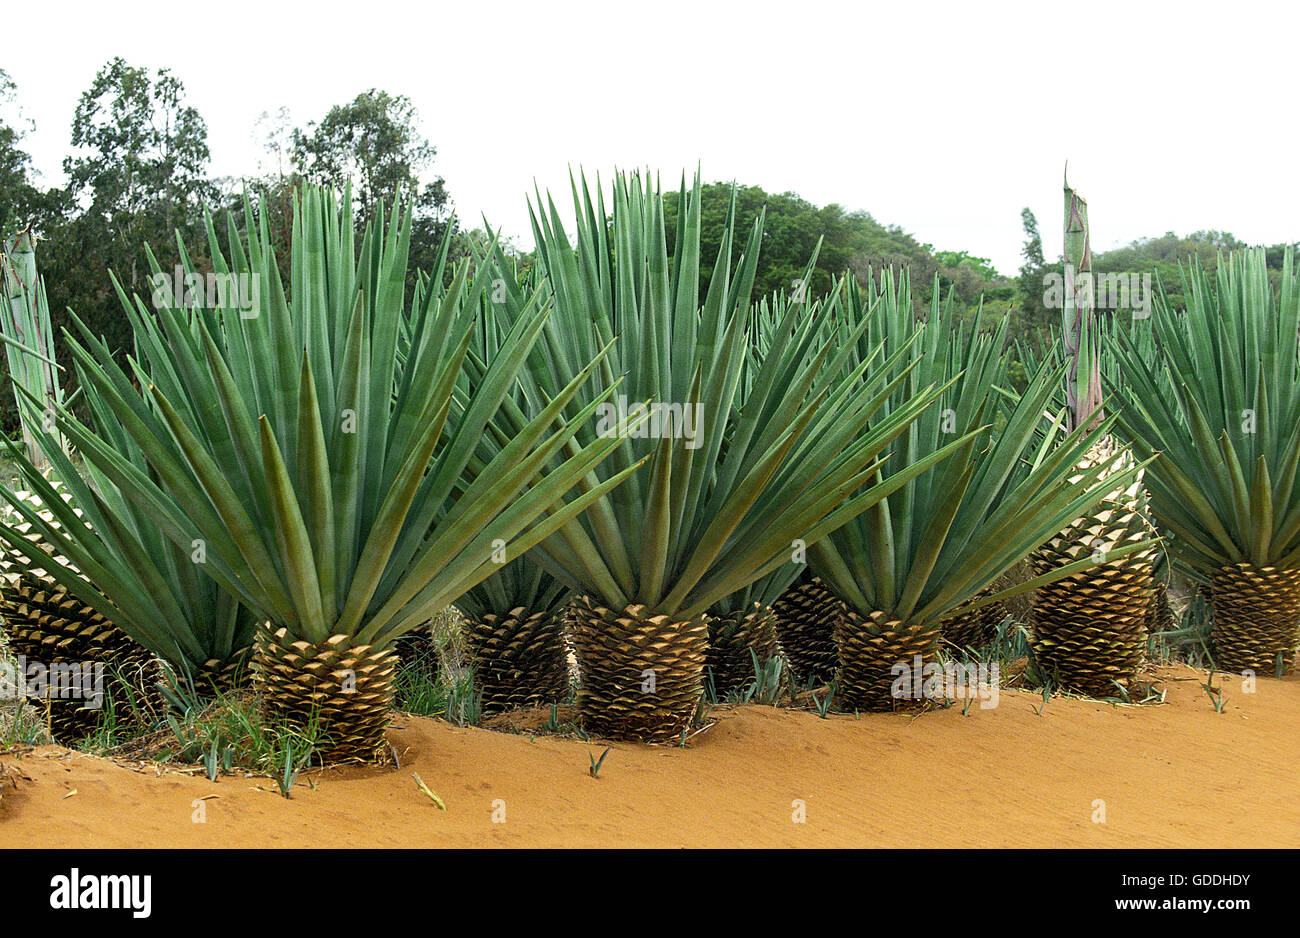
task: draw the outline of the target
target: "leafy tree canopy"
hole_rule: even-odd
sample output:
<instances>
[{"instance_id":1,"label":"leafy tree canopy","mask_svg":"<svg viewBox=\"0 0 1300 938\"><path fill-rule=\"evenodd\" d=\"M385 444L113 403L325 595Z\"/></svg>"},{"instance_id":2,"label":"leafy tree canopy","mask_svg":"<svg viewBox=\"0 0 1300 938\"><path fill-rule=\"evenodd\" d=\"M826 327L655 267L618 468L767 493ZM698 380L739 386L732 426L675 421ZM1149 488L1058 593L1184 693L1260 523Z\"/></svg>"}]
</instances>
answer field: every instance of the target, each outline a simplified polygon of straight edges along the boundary
<instances>
[{"instance_id":1,"label":"leafy tree canopy","mask_svg":"<svg viewBox=\"0 0 1300 938\"><path fill-rule=\"evenodd\" d=\"M829 290L834 279L848 269L864 281L870 269L878 271L885 267L910 268L917 312L927 308L936 277L940 289L953 292L959 309L969 317L982 297L995 316L1005 311L1015 296L1014 284L999 275L988 260L962 251L937 251L897 226L883 224L865 211L848 211L836 204L818 207L794 193L769 194L757 186L735 186L737 219L741 230L747 230L759 212L766 208L764 236L755 286L756 295L796 289L819 239L823 242L808 288L814 295ZM728 183L713 183L702 188L702 255L701 287L705 288L720 246L720 239L734 187ZM665 200L665 224L671 253L676 227L678 194L670 192ZM743 245L735 245L733 264Z\"/></svg>"},{"instance_id":2,"label":"leafy tree canopy","mask_svg":"<svg viewBox=\"0 0 1300 938\"><path fill-rule=\"evenodd\" d=\"M25 119L17 105L17 86L4 70L0 68L0 234L4 234L29 221L40 203L40 194L32 183L30 157L22 147L23 140L32 127L31 122Z\"/></svg>"}]
</instances>

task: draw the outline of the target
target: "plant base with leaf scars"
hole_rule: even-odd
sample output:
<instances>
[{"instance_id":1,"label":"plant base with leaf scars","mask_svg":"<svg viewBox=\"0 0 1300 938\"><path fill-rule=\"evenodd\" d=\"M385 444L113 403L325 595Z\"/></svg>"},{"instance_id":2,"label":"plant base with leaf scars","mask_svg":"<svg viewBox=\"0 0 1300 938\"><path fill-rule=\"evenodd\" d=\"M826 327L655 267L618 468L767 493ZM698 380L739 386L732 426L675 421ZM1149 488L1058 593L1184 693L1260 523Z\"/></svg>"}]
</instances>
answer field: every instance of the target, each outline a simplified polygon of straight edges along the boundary
<instances>
[{"instance_id":1,"label":"plant base with leaf scars","mask_svg":"<svg viewBox=\"0 0 1300 938\"><path fill-rule=\"evenodd\" d=\"M575 649L582 677L578 703L585 731L598 737L653 742L675 741L690 725L703 690L703 672L708 650L708 627L703 618L682 622L635 603L621 610L609 610L589 597L581 597L573 604Z\"/></svg>"},{"instance_id":2,"label":"plant base with leaf scars","mask_svg":"<svg viewBox=\"0 0 1300 938\"><path fill-rule=\"evenodd\" d=\"M393 679L399 657L390 647L376 652L368 645L356 644L350 636L336 635L318 644L296 639L286 629L258 629L253 666L256 688L261 692L263 709L271 719L284 719L290 726L305 728L314 722L326 739L317 752L322 762L385 762L387 750L385 731L394 697Z\"/></svg>"}]
</instances>

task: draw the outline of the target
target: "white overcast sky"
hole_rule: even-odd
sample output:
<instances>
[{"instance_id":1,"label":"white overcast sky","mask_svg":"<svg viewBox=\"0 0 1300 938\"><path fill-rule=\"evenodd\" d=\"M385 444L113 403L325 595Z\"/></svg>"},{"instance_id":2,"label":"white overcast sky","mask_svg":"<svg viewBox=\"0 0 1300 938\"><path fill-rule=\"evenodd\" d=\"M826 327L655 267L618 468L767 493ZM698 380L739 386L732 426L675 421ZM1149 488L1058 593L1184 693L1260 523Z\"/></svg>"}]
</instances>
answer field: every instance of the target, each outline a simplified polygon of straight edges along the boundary
<instances>
[{"instance_id":1,"label":"white overcast sky","mask_svg":"<svg viewBox=\"0 0 1300 938\"><path fill-rule=\"evenodd\" d=\"M942 249L967 249L1011 274L1020 263L1022 205L1039 215L1049 256L1060 252L1061 166L1069 158L1071 180L1090 203L1095 250L1171 230L1222 229L1255 244L1300 239L1297 133L1297 3L1111 3L847 3L581 2L341 3L172 3L32 3L8 12L7 27L17 27L0 56L36 129L26 144L47 184L61 179L73 108L103 63L118 54L134 65L171 68L208 124L213 175L238 175L256 168L261 151L252 131L260 113L285 107L300 125L373 86L414 100L461 219L474 226L482 215L530 247L525 199L535 181L567 197L568 169L655 168L668 186L699 163L706 181L733 180L866 211Z\"/></svg>"}]
</instances>

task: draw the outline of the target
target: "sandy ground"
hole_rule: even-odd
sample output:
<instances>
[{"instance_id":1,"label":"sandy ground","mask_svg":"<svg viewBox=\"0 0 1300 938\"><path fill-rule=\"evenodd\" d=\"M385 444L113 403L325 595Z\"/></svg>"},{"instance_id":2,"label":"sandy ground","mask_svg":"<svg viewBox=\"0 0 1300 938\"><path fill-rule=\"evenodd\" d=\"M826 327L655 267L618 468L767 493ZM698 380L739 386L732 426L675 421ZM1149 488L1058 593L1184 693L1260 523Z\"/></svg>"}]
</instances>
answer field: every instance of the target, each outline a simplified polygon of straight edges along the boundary
<instances>
[{"instance_id":1,"label":"sandy ground","mask_svg":"<svg viewBox=\"0 0 1300 938\"><path fill-rule=\"evenodd\" d=\"M1206 675L1182 667L1157 669L1168 692L1165 705L1121 708L1089 700L1054 698L1038 716L1039 696L1003 690L999 707L962 714L959 706L920 715L832 716L754 706L713 711L718 723L684 749L615 743L597 779L589 774L589 752L599 755L605 744L460 728L429 718L401 717L389 731L402 767L318 770L285 800L270 780L227 776L214 784L199 776L141 771L52 746L0 757L17 783L0 797L0 847L347 847L351 846L950 847L1193 847L1300 846L1300 784L1293 765L1300 714L1300 678L1260 680L1255 694L1242 693L1240 679L1222 682L1229 704L1219 715L1200 686ZM445 812L417 788L412 771L443 799Z\"/></svg>"}]
</instances>

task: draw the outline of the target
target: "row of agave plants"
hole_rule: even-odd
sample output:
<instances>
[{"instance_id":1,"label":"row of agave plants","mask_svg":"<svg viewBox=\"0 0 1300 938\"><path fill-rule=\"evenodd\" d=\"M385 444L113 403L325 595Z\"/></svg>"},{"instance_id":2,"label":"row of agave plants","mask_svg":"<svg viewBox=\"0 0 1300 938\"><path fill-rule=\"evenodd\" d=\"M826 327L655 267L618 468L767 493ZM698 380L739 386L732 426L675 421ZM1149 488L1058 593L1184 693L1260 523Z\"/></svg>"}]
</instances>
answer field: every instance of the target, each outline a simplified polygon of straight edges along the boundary
<instances>
[{"instance_id":1,"label":"row of agave plants","mask_svg":"<svg viewBox=\"0 0 1300 938\"><path fill-rule=\"evenodd\" d=\"M1216 656L1222 667L1269 671L1294 657L1300 613L1300 386L1296 379L1300 289L1288 255L1279 299L1270 292L1262 255L1244 254L1220 265L1216 289L1194 268L1186 313L1158 302L1153 322L1115 328L1097 317L1082 277L1066 285L1062 346L1020 351L1031 366L1023 391L1010 388L1006 322L961 322L937 287L926 316L915 316L907 273L840 279L827 295L752 296L764 221L740 231L732 207L712 270L702 279L700 184L682 186L670 253L663 196L652 180L618 174L610 191L576 182L572 236L548 196L532 205L537 260L523 272L494 244L454 263L447 250L406 294L410 217L396 208L357 230L350 195L306 187L297 198L285 285L262 211L206 225L214 271L255 282L253 308L148 303L117 288L136 346L125 360L77 320L66 338L78 399L63 401L53 376L49 318L28 238L9 245L1 313L27 447L9 445L25 487L0 492L9 504L0 598L10 652L41 661L106 659L142 679L224 691L252 681L269 716L324 729L324 760L382 759L399 651L446 607L458 606L486 709L511 709L560 699L577 656L581 720L592 735L660 742L679 738L697 711L706 674L724 692L782 647L801 679L834 679L843 708L892 709L894 665L986 639L1005 598L1032 590L1034 651L1066 687L1105 694L1137 673L1163 564L1174 564L1206 584L1213 598ZM1090 272L1086 205L1066 186L1066 255L1075 271ZM90 712L60 703L49 711L57 732L83 731ZM1005 573L1028 559L1034 576L1003 589Z\"/></svg>"}]
</instances>

